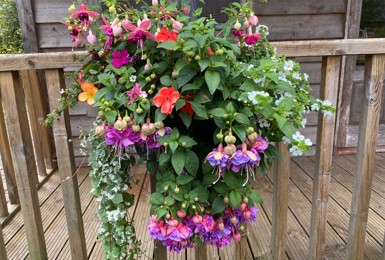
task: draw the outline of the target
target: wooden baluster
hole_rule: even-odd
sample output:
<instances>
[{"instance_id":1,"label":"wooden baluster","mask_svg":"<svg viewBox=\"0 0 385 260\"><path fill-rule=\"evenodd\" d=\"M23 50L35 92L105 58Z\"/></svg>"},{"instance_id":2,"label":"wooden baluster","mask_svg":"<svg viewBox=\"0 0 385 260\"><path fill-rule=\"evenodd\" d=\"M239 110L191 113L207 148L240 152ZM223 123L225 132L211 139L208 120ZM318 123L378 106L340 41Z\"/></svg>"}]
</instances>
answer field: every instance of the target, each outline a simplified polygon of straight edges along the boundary
<instances>
[{"instance_id":1,"label":"wooden baluster","mask_svg":"<svg viewBox=\"0 0 385 260\"><path fill-rule=\"evenodd\" d=\"M72 259L87 259L87 255L85 238L81 207L79 193L77 176L75 172L75 165L73 149L73 144L71 138L71 131L68 110L66 109L62 114L59 119L54 121L53 130L56 148L58 168L60 177L67 224L68 233ZM45 72L50 106L52 110L59 105L59 100L61 96L60 90L65 88L63 71L58 69L45 70Z\"/></svg>"},{"instance_id":2,"label":"wooden baluster","mask_svg":"<svg viewBox=\"0 0 385 260\"><path fill-rule=\"evenodd\" d=\"M14 168L12 162L12 157L8 139L5 120L3 110L1 96L1 88L0 90L0 144L1 142L0 149L0 156L2 161L3 169L7 187L8 192L8 196L11 204L19 204L19 198L17 188L15 173Z\"/></svg>"},{"instance_id":3,"label":"wooden baluster","mask_svg":"<svg viewBox=\"0 0 385 260\"><path fill-rule=\"evenodd\" d=\"M201 245L196 248L195 249L195 259L198 260L205 260L209 259L208 254L208 248L206 244L203 244Z\"/></svg>"},{"instance_id":4,"label":"wooden baluster","mask_svg":"<svg viewBox=\"0 0 385 260\"><path fill-rule=\"evenodd\" d=\"M271 246L271 259L286 259L286 254L285 252L286 248L287 226L287 215L288 209L289 189L290 167L290 155L287 144L279 143L277 148L282 155L283 159L277 159L275 162L273 180L273 188L272 223Z\"/></svg>"},{"instance_id":5,"label":"wooden baluster","mask_svg":"<svg viewBox=\"0 0 385 260\"><path fill-rule=\"evenodd\" d=\"M244 230L240 231L239 230L241 237L240 241L235 244L235 259L240 260L246 260L247 254L247 250L251 250L248 248L247 235L248 231L247 230L247 224L243 224Z\"/></svg>"},{"instance_id":6,"label":"wooden baluster","mask_svg":"<svg viewBox=\"0 0 385 260\"><path fill-rule=\"evenodd\" d=\"M335 128L335 115L324 116L319 113L318 120L317 136L316 159L314 178L312 204L312 210L310 232L310 239L308 257L310 259L323 259L325 254L325 238L327 219L327 212L329 195L332 159ZM322 99L330 100L334 106L336 106L338 93L339 78L341 63L341 56L330 56L323 58L320 97Z\"/></svg>"},{"instance_id":7,"label":"wooden baluster","mask_svg":"<svg viewBox=\"0 0 385 260\"><path fill-rule=\"evenodd\" d=\"M7 128L9 135L9 141L14 169L19 193L21 210L22 210L30 258L33 259L47 259L47 254L42 223L41 215L40 211L35 178L37 173L34 157L33 150L26 109L24 92L16 72L0 72L0 88L2 95L3 106Z\"/></svg>"},{"instance_id":8,"label":"wooden baluster","mask_svg":"<svg viewBox=\"0 0 385 260\"><path fill-rule=\"evenodd\" d=\"M8 259L7 256L6 250L5 243L3 235L2 227L0 224L0 259Z\"/></svg>"},{"instance_id":9,"label":"wooden baluster","mask_svg":"<svg viewBox=\"0 0 385 260\"><path fill-rule=\"evenodd\" d=\"M357 161L352 200L347 251L347 259L355 260L356 259L363 259L365 244L365 238L368 215L372 181L375 159L375 152L378 129L384 80L385 62L385 55L368 55L365 62L364 85L365 96L359 131Z\"/></svg>"}]
</instances>

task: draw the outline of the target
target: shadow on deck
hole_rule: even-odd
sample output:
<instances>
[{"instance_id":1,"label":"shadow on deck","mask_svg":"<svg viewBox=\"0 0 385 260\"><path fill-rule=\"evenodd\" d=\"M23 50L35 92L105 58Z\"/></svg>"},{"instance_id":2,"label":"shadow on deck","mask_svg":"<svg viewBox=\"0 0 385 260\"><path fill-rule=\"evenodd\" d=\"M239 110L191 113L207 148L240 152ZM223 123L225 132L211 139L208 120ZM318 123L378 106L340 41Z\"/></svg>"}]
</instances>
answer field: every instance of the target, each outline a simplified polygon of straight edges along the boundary
<instances>
[{"instance_id":1,"label":"shadow on deck","mask_svg":"<svg viewBox=\"0 0 385 260\"><path fill-rule=\"evenodd\" d=\"M287 245L286 255L288 259L307 259L311 211L311 201L313 185L314 157L298 157L292 159L290 184ZM333 161L326 239L326 259L341 259L345 258L354 176L356 159L354 155L334 156ZM71 259L59 177L56 171L39 190L39 198L48 254L49 259ZM377 153L376 158L375 174L373 182L367 230L365 250L365 259L380 259L385 228L385 153ZM261 193L265 201L262 206L256 223L249 226L248 241L248 259L268 259L271 231L272 203L272 176L258 177L254 185ZM149 178L145 172L145 165L137 165L134 169L134 174L140 181L133 189L137 199L136 205L129 210L136 220L137 233L142 242L142 249L144 254L140 259L153 259L154 244L147 233L146 228L149 215L149 200L150 194ZM78 177L84 224L89 259L103 259L101 244L96 241L99 223L95 215L97 203L89 193L91 185L87 174L90 168L84 167L78 170ZM28 250L21 212L17 212L10 222L3 227L4 237L9 259L29 259ZM230 247L218 250L210 246L208 259L234 259L234 248ZM181 255L170 254L168 259L194 259L195 250L189 250ZM5 220L0 218L1 223Z\"/></svg>"}]
</instances>

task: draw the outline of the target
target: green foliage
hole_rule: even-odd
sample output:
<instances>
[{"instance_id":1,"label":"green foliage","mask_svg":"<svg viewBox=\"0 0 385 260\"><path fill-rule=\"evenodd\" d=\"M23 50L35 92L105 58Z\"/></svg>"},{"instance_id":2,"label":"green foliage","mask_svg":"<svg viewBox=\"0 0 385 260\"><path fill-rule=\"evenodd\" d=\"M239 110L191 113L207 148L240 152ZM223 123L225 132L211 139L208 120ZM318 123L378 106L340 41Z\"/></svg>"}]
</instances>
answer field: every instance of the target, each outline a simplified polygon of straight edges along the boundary
<instances>
[{"instance_id":1,"label":"green foliage","mask_svg":"<svg viewBox=\"0 0 385 260\"><path fill-rule=\"evenodd\" d=\"M0 0L0 54L5 54L22 53L23 51L21 31L18 19L18 15L16 7L16 3L15 0Z\"/></svg>"}]
</instances>

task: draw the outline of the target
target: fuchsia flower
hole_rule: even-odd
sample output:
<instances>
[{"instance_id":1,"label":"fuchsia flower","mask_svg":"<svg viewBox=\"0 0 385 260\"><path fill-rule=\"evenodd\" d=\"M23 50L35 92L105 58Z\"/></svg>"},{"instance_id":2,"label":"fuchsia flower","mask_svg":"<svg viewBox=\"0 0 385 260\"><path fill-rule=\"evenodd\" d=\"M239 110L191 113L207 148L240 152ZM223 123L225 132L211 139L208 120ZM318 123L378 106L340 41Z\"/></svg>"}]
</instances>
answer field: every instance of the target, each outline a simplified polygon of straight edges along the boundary
<instances>
[{"instance_id":1,"label":"fuchsia flower","mask_svg":"<svg viewBox=\"0 0 385 260\"><path fill-rule=\"evenodd\" d=\"M146 18L142 20L138 20L137 25L137 26L134 25L130 23L124 23L123 25L124 29L129 30L130 32L127 38L128 42L137 42L139 47L143 48L144 44L144 40L148 39L147 38L152 40L155 41L155 37L152 33L148 31L151 27L151 20L147 18Z\"/></svg>"},{"instance_id":2,"label":"fuchsia flower","mask_svg":"<svg viewBox=\"0 0 385 260\"><path fill-rule=\"evenodd\" d=\"M126 92L126 93L130 99L128 104L130 105L131 104L138 98L140 97L145 98L147 97L147 93L144 91L142 91L141 86L137 83L135 83L132 89Z\"/></svg>"},{"instance_id":3,"label":"fuchsia flower","mask_svg":"<svg viewBox=\"0 0 385 260\"><path fill-rule=\"evenodd\" d=\"M258 33L250 34L244 34L242 35L244 38L246 44L248 45L252 45L256 44L259 40L262 40L262 36L257 32Z\"/></svg>"},{"instance_id":4,"label":"fuchsia flower","mask_svg":"<svg viewBox=\"0 0 385 260\"><path fill-rule=\"evenodd\" d=\"M99 16L99 14L95 12L91 11L89 11L87 6L83 4L82 3L79 7L79 11L75 11L75 12L71 14L70 18L73 19L78 18L82 24L87 29L91 22L93 17L95 17Z\"/></svg>"}]
</instances>

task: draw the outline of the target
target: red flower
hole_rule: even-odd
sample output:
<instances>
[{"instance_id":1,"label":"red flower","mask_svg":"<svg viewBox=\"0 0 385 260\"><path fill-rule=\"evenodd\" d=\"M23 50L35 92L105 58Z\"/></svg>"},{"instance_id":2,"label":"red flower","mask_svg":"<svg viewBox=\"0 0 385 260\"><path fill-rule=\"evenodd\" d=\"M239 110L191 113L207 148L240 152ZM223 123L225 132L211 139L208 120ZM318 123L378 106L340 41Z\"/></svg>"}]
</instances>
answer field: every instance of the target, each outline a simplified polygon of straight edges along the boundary
<instances>
[{"instance_id":1,"label":"red flower","mask_svg":"<svg viewBox=\"0 0 385 260\"><path fill-rule=\"evenodd\" d=\"M207 50L209 54L209 56L211 56L215 54L209 46L207 49Z\"/></svg>"},{"instance_id":2,"label":"red flower","mask_svg":"<svg viewBox=\"0 0 385 260\"><path fill-rule=\"evenodd\" d=\"M166 27L162 27L161 31L157 33L156 38L157 41L159 42L172 41L176 41L178 37L178 34L172 31L167 31L167 29Z\"/></svg>"},{"instance_id":3,"label":"red flower","mask_svg":"<svg viewBox=\"0 0 385 260\"><path fill-rule=\"evenodd\" d=\"M191 116L193 116L195 112L192 107L190 103L186 101L192 101L194 100L192 96L192 93L189 93L184 99L186 102L184 106L180 109L181 112L185 112Z\"/></svg>"},{"instance_id":4,"label":"red flower","mask_svg":"<svg viewBox=\"0 0 385 260\"><path fill-rule=\"evenodd\" d=\"M180 97L180 94L176 91L174 91L174 87L173 86L169 88L165 87L164 87L159 91L158 95L153 98L153 102L157 107L161 107L161 112L165 114L171 114L176 102Z\"/></svg>"}]
</instances>

